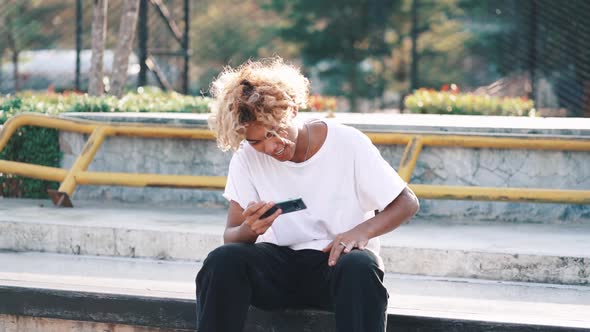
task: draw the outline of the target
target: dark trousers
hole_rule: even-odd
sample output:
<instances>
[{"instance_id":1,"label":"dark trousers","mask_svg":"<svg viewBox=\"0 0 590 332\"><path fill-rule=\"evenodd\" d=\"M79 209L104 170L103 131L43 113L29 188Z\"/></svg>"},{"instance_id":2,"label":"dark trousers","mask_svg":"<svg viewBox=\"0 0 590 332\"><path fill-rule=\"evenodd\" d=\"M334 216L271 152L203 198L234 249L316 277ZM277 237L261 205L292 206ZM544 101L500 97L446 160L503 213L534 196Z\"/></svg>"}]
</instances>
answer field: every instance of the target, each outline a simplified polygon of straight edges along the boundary
<instances>
[{"instance_id":1,"label":"dark trousers","mask_svg":"<svg viewBox=\"0 0 590 332\"><path fill-rule=\"evenodd\" d=\"M197 294L197 332L239 332L243 330L250 305L266 310L290 308L317 308L335 312L336 328L338 332L352 331L369 332L385 331L388 293L382 283L383 271L379 268L377 258L373 253L367 250L354 250L342 256L334 267L329 267L327 262L329 255L317 250L296 250L267 243L256 244L226 244L212 251L206 259L196 278Z\"/></svg>"}]
</instances>

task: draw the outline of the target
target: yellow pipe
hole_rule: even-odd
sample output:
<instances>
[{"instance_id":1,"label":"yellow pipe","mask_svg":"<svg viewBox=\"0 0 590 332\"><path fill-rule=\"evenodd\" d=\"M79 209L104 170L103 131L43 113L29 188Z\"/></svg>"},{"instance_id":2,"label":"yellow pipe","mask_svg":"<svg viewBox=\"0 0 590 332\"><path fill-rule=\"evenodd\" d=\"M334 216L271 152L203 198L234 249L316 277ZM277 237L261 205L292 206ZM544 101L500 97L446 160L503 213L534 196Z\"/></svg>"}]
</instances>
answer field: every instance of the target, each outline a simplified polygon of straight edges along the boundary
<instances>
[{"instance_id":1,"label":"yellow pipe","mask_svg":"<svg viewBox=\"0 0 590 332\"><path fill-rule=\"evenodd\" d=\"M489 148L522 149L560 150L577 151L590 151L590 140L572 140L553 138L554 139L522 138L502 138L498 137L466 136L451 135L447 136L443 135L435 136L424 136L424 143L430 146L459 146L469 148Z\"/></svg>"},{"instance_id":2,"label":"yellow pipe","mask_svg":"<svg viewBox=\"0 0 590 332\"><path fill-rule=\"evenodd\" d=\"M495 201L509 201L532 202L583 204L590 204L590 191L584 190L570 190L548 189L526 188L505 188L483 187L455 186L446 186L415 184L409 185L419 198L434 199L474 200Z\"/></svg>"},{"instance_id":3,"label":"yellow pipe","mask_svg":"<svg viewBox=\"0 0 590 332\"><path fill-rule=\"evenodd\" d=\"M143 137L171 138L192 139L211 140L215 139L215 135L211 131L203 129L176 128L172 127L157 127L151 126L147 127L136 127L123 126L119 127L115 127L111 128L113 133L112 135L134 136Z\"/></svg>"},{"instance_id":4,"label":"yellow pipe","mask_svg":"<svg viewBox=\"0 0 590 332\"><path fill-rule=\"evenodd\" d=\"M23 126L36 126L74 132L91 133L98 124L99 123L81 122L53 117L46 115L31 113L24 113L11 117L5 124L5 128L12 128L17 129ZM5 137L1 136L2 140Z\"/></svg>"},{"instance_id":5,"label":"yellow pipe","mask_svg":"<svg viewBox=\"0 0 590 332\"><path fill-rule=\"evenodd\" d=\"M86 143L81 153L71 168L68 174L60 186L58 190L61 193L67 193L69 197L71 197L76 186L76 182L75 178L76 174L87 169L89 165L92 161L96 153L105 139L105 127L97 127L93 132Z\"/></svg>"},{"instance_id":6,"label":"yellow pipe","mask_svg":"<svg viewBox=\"0 0 590 332\"><path fill-rule=\"evenodd\" d=\"M66 176L68 172L64 169L52 167L36 165L26 163L0 160L0 174L4 173L44 180L51 181L61 182Z\"/></svg>"},{"instance_id":7,"label":"yellow pipe","mask_svg":"<svg viewBox=\"0 0 590 332\"><path fill-rule=\"evenodd\" d=\"M411 184L410 186L420 198L437 199L461 199L503 201L546 202L555 203L590 204L590 191L575 190L516 188L471 187L465 186L446 186ZM224 189L227 178L223 176L198 176L176 175L142 174L96 172L80 172L75 176L77 185L104 185L146 187L167 187L192 189L196 188L205 189Z\"/></svg>"},{"instance_id":8,"label":"yellow pipe","mask_svg":"<svg viewBox=\"0 0 590 332\"><path fill-rule=\"evenodd\" d=\"M201 139L215 139L213 133L208 130L154 126L139 124L105 124L84 120L67 120L36 114L20 114L9 119L0 133L0 151L20 126L30 125L84 133L93 133L81 154L69 173L62 169L0 160L0 172L8 173L54 181L63 181L59 191L71 195L77 182L81 184L145 186L167 186L185 188L209 188L222 189L225 185L225 177L193 176L85 172L105 136L119 135L132 136ZM414 134L386 133L365 133L376 144L408 144L400 168L400 175L409 180L423 145L438 146L478 148L567 150L572 151L590 151L590 140L560 139L511 138L463 135L424 135L418 140L411 141ZM567 203L590 204L590 191L516 188L465 187L455 186L411 185L417 195L423 198L446 199L506 200L517 201Z\"/></svg>"},{"instance_id":9,"label":"yellow pipe","mask_svg":"<svg viewBox=\"0 0 590 332\"><path fill-rule=\"evenodd\" d=\"M399 168L398 173L404 181L409 182L417 161L419 155L422 149L422 140L420 136L414 136L408 144L401 159Z\"/></svg>"},{"instance_id":10,"label":"yellow pipe","mask_svg":"<svg viewBox=\"0 0 590 332\"><path fill-rule=\"evenodd\" d=\"M442 135L422 135L423 145L434 146L477 148L523 149L563 150L574 151L590 151L590 140L586 139L571 139L549 138L544 139L532 138L516 138L494 137L463 135ZM398 144L408 144L414 134L384 133L364 133L371 139L374 144L381 144L385 145Z\"/></svg>"},{"instance_id":11,"label":"yellow pipe","mask_svg":"<svg viewBox=\"0 0 590 332\"><path fill-rule=\"evenodd\" d=\"M216 138L214 134L211 130L180 127L166 127L155 125L133 124L111 123L107 124L93 121L76 119L76 120L51 117L46 115L30 113L23 113L10 118L5 124L3 129L0 133L0 148L6 143L14 132L19 128L23 126L36 126L56 129L66 131L84 133L90 134L99 126L107 128L107 136L115 135L147 137L172 138L203 139L211 140Z\"/></svg>"},{"instance_id":12,"label":"yellow pipe","mask_svg":"<svg viewBox=\"0 0 590 332\"><path fill-rule=\"evenodd\" d=\"M225 188L226 176L204 176L172 175L150 174L141 173L137 174L121 173L93 172L81 172L75 175L76 183L83 185L106 185L123 186L146 187L167 187L182 188L221 189Z\"/></svg>"},{"instance_id":13,"label":"yellow pipe","mask_svg":"<svg viewBox=\"0 0 590 332\"><path fill-rule=\"evenodd\" d=\"M436 146L453 146L479 148L509 148L590 151L590 140L584 139L570 139L548 138L544 139L528 138L493 137L472 135L451 135L441 134L439 135L422 135L423 145ZM67 131L90 133L98 126L106 125L104 123L86 120L57 118L33 113L24 113L12 117L5 123L5 127L0 135L0 147L2 147L18 127L26 125L46 127ZM198 139L215 139L214 133L205 129L197 129L178 127L165 127L153 125L112 123L108 124L110 135L121 135L151 137L185 138ZM376 144L408 144L415 134L366 132L366 135Z\"/></svg>"},{"instance_id":14,"label":"yellow pipe","mask_svg":"<svg viewBox=\"0 0 590 332\"><path fill-rule=\"evenodd\" d=\"M14 118L10 118L9 120L5 122L5 123L0 131L0 152L2 151L14 133L18 128L19 127L10 121Z\"/></svg>"},{"instance_id":15,"label":"yellow pipe","mask_svg":"<svg viewBox=\"0 0 590 332\"><path fill-rule=\"evenodd\" d=\"M413 135L411 134L389 133L383 133L365 132L365 135L369 137L374 144L391 145L399 145L403 144L405 145L409 143Z\"/></svg>"}]
</instances>

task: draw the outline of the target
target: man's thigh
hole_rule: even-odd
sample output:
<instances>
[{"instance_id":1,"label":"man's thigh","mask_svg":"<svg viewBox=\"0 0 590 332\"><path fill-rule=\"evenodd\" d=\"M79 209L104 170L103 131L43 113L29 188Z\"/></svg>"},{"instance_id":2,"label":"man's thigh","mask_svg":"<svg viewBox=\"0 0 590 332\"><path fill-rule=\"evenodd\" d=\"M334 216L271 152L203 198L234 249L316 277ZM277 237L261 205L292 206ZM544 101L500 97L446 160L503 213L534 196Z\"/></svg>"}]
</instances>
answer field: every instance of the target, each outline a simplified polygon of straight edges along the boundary
<instances>
[{"instance_id":1,"label":"man's thigh","mask_svg":"<svg viewBox=\"0 0 590 332\"><path fill-rule=\"evenodd\" d=\"M303 250L297 252L298 266L298 272L300 276L298 280L300 292L299 291L297 300L300 306L320 308L326 310L334 310L334 302L335 296L338 291L337 286L356 287L364 288L362 284L357 284L353 279L353 284L345 285L337 281L342 281L349 276L344 274L353 273L368 274L373 275L375 269L381 277L382 282L383 272L379 268L379 258L373 253L368 250L359 250L355 249L351 253L342 255L334 268L328 265L329 253L313 250Z\"/></svg>"},{"instance_id":2,"label":"man's thigh","mask_svg":"<svg viewBox=\"0 0 590 332\"><path fill-rule=\"evenodd\" d=\"M259 243L246 245L240 252L240 258L245 260L246 275L252 290L251 304L262 309L279 309L293 306L297 299L297 280L298 270L293 258L294 251L287 247L283 247L268 243Z\"/></svg>"},{"instance_id":3,"label":"man's thigh","mask_svg":"<svg viewBox=\"0 0 590 332\"><path fill-rule=\"evenodd\" d=\"M332 310L332 300L330 294L330 279L332 274L333 268L328 265L329 254L318 250L304 249L296 252L296 264L298 267L298 275L297 282L299 291L297 295L297 306L302 307L309 307L318 308L326 310Z\"/></svg>"}]
</instances>

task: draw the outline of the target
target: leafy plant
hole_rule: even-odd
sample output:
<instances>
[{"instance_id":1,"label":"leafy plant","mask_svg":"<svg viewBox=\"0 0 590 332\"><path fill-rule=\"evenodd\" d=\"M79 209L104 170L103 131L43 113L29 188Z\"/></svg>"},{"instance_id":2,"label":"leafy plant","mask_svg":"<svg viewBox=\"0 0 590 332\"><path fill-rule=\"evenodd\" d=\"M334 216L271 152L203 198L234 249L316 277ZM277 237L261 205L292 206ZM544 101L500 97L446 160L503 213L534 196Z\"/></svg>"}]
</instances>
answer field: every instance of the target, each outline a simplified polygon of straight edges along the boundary
<instances>
[{"instance_id":1,"label":"leafy plant","mask_svg":"<svg viewBox=\"0 0 590 332\"><path fill-rule=\"evenodd\" d=\"M4 124L10 117L20 113L30 112L54 115L65 112L169 112L200 113L209 112L209 98L187 96L179 94L163 92L158 89L146 88L136 92L130 93L119 99L111 96L95 97L73 93L58 94L50 93L36 93L26 92L13 96L0 97L0 124ZM59 134L57 130L45 128L25 126L17 130L0 153L0 159L54 167L60 167L62 154L59 148ZM0 173L0 197L47 198L47 189L56 189L60 185L56 182L46 181Z\"/></svg>"},{"instance_id":2,"label":"leafy plant","mask_svg":"<svg viewBox=\"0 0 590 332\"><path fill-rule=\"evenodd\" d=\"M84 94L73 93L55 94L41 94L28 92L20 94L16 97L7 97L10 99L19 98L26 108L30 108L40 112L51 114L56 114L66 112L170 112L193 113L205 113L209 111L210 98L188 96L173 92L164 92L156 88L141 88L136 92L128 93L119 99L113 96L109 96L95 97Z\"/></svg>"},{"instance_id":3,"label":"leafy plant","mask_svg":"<svg viewBox=\"0 0 590 332\"><path fill-rule=\"evenodd\" d=\"M59 149L58 131L53 129L25 126L18 129L12 136L10 140L0 153L0 159L29 163L46 166L59 167L62 155ZM0 173L0 196L7 197L40 198L47 198L47 189L55 189L60 185L56 182L28 178ZM0 99L0 124L4 124L10 117L20 112L38 112L38 108L32 108L30 104L24 103L22 99L18 97Z\"/></svg>"},{"instance_id":4,"label":"leafy plant","mask_svg":"<svg viewBox=\"0 0 590 332\"><path fill-rule=\"evenodd\" d=\"M455 91L438 91L427 89L419 89L412 94L407 96L404 101L405 107L413 113L434 114L454 114L487 115L522 116L535 116L536 114L533 101L525 98L507 98L493 97L486 95L477 95L466 93L459 93Z\"/></svg>"},{"instance_id":5,"label":"leafy plant","mask_svg":"<svg viewBox=\"0 0 590 332\"><path fill-rule=\"evenodd\" d=\"M337 101L335 97L324 96L320 95L313 95L309 97L308 108L301 111L315 111L319 112L328 111L335 111L337 106Z\"/></svg>"}]
</instances>

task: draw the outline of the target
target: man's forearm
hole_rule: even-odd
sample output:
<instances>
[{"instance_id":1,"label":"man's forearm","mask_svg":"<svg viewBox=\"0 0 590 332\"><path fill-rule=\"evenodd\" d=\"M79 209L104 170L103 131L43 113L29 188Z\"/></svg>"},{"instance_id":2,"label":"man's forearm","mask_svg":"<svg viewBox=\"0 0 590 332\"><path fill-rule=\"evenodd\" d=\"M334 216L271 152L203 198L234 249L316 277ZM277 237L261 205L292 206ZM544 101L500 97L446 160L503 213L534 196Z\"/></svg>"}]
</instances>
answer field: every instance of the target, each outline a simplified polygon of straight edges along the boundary
<instances>
[{"instance_id":1,"label":"man's forearm","mask_svg":"<svg viewBox=\"0 0 590 332\"><path fill-rule=\"evenodd\" d=\"M367 235L369 239L385 234L393 230L416 214L419 208L419 204L418 200L412 191L408 188L407 188L380 213L357 226L357 228L361 230Z\"/></svg>"},{"instance_id":2,"label":"man's forearm","mask_svg":"<svg viewBox=\"0 0 590 332\"><path fill-rule=\"evenodd\" d=\"M223 235L224 243L254 243L259 235L252 231L248 226L242 224L236 227L226 228Z\"/></svg>"}]
</instances>

